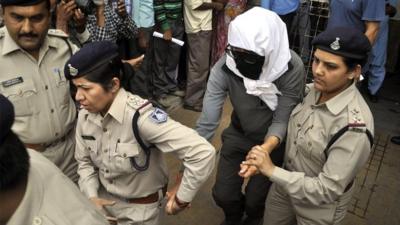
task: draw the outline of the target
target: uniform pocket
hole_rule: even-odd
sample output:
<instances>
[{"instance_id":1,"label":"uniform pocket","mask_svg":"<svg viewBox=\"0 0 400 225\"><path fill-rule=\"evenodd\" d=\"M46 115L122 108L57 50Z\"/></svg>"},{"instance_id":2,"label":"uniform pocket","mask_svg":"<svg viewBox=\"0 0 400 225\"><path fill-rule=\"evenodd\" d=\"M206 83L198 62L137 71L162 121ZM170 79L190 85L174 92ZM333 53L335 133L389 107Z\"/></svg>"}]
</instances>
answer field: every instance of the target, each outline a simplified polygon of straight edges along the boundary
<instances>
[{"instance_id":1,"label":"uniform pocket","mask_svg":"<svg viewBox=\"0 0 400 225\"><path fill-rule=\"evenodd\" d=\"M66 79L64 75L64 71L58 68L54 68L52 72L53 72L53 77L55 78L57 91L56 93L57 97L63 105L68 104L72 98L70 94L70 88L69 83Z\"/></svg>"},{"instance_id":2,"label":"uniform pocket","mask_svg":"<svg viewBox=\"0 0 400 225\"><path fill-rule=\"evenodd\" d=\"M139 150L139 145L136 143L117 143L117 147L114 155L116 162L116 169L123 172L131 172L132 170L136 170L132 167L131 161L131 158L134 158L137 164L142 165L144 164L144 156L143 152Z\"/></svg>"},{"instance_id":3,"label":"uniform pocket","mask_svg":"<svg viewBox=\"0 0 400 225\"><path fill-rule=\"evenodd\" d=\"M15 84L11 86L6 87L2 86L2 94L10 100L13 104L16 117L23 116L30 116L37 112L35 105L35 99L38 95L36 87L31 79L26 79L20 78L24 81L21 83Z\"/></svg>"}]
</instances>

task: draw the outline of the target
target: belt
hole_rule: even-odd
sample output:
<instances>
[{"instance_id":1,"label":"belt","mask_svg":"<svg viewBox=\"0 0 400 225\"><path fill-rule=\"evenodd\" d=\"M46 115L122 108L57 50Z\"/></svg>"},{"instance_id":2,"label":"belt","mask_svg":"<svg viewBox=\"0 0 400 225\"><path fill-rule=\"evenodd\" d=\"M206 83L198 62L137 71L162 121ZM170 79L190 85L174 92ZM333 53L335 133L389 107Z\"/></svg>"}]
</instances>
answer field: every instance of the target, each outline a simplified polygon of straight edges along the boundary
<instances>
[{"instance_id":1,"label":"belt","mask_svg":"<svg viewBox=\"0 0 400 225\"><path fill-rule=\"evenodd\" d=\"M61 142L64 142L69 134L71 132L67 132L64 136L57 139L51 142L47 143L39 143L35 144L29 143L24 143L24 144L26 148L30 148L35 150L41 152L45 151L47 148L55 145Z\"/></svg>"},{"instance_id":2,"label":"belt","mask_svg":"<svg viewBox=\"0 0 400 225\"><path fill-rule=\"evenodd\" d=\"M141 204L147 204L154 203L158 201L160 196L159 191L156 192L151 194L145 197L137 198L126 199L126 200L128 203ZM163 197L165 194L167 190L167 186L166 186L161 189Z\"/></svg>"}]
</instances>

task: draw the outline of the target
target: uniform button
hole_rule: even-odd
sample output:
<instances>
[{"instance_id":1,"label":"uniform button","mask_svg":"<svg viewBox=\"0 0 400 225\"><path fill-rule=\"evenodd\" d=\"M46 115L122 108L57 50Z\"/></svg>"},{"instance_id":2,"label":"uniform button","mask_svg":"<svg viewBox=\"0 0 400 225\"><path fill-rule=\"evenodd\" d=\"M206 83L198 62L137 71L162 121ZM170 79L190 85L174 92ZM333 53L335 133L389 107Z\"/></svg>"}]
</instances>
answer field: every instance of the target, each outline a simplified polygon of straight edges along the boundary
<instances>
[{"instance_id":1,"label":"uniform button","mask_svg":"<svg viewBox=\"0 0 400 225\"><path fill-rule=\"evenodd\" d=\"M308 142L308 146L311 147L312 143L311 145L311 142Z\"/></svg>"},{"instance_id":2,"label":"uniform button","mask_svg":"<svg viewBox=\"0 0 400 225\"><path fill-rule=\"evenodd\" d=\"M104 171L107 173L109 173L109 170L107 169ZM111 180L110 182L112 182Z\"/></svg>"},{"instance_id":3,"label":"uniform button","mask_svg":"<svg viewBox=\"0 0 400 225\"><path fill-rule=\"evenodd\" d=\"M290 164L293 162L289 159L288 162Z\"/></svg>"},{"instance_id":4,"label":"uniform button","mask_svg":"<svg viewBox=\"0 0 400 225\"><path fill-rule=\"evenodd\" d=\"M103 128L103 132L107 132L107 128Z\"/></svg>"},{"instance_id":5,"label":"uniform button","mask_svg":"<svg viewBox=\"0 0 400 225\"><path fill-rule=\"evenodd\" d=\"M124 152L123 157L127 157L127 154L125 153Z\"/></svg>"},{"instance_id":6,"label":"uniform button","mask_svg":"<svg viewBox=\"0 0 400 225\"><path fill-rule=\"evenodd\" d=\"M54 109L51 109L50 112L53 113L54 113Z\"/></svg>"},{"instance_id":7,"label":"uniform button","mask_svg":"<svg viewBox=\"0 0 400 225\"><path fill-rule=\"evenodd\" d=\"M107 153L109 151L106 149L102 152Z\"/></svg>"},{"instance_id":8,"label":"uniform button","mask_svg":"<svg viewBox=\"0 0 400 225\"><path fill-rule=\"evenodd\" d=\"M55 132L55 136L58 136L60 134L56 133Z\"/></svg>"},{"instance_id":9,"label":"uniform button","mask_svg":"<svg viewBox=\"0 0 400 225\"><path fill-rule=\"evenodd\" d=\"M42 223L42 219L39 217L34 217L33 221L33 225L41 225Z\"/></svg>"},{"instance_id":10,"label":"uniform button","mask_svg":"<svg viewBox=\"0 0 400 225\"><path fill-rule=\"evenodd\" d=\"M87 147L87 148L90 152L91 148L91 147Z\"/></svg>"},{"instance_id":11,"label":"uniform button","mask_svg":"<svg viewBox=\"0 0 400 225\"><path fill-rule=\"evenodd\" d=\"M113 180L110 180L109 183L112 184L113 184Z\"/></svg>"},{"instance_id":12,"label":"uniform button","mask_svg":"<svg viewBox=\"0 0 400 225\"><path fill-rule=\"evenodd\" d=\"M300 125L298 122L297 127L301 127L301 123Z\"/></svg>"},{"instance_id":13,"label":"uniform button","mask_svg":"<svg viewBox=\"0 0 400 225\"><path fill-rule=\"evenodd\" d=\"M45 90L48 90L48 86L46 84L45 86Z\"/></svg>"},{"instance_id":14,"label":"uniform button","mask_svg":"<svg viewBox=\"0 0 400 225\"><path fill-rule=\"evenodd\" d=\"M298 142L294 141L294 145L297 145L297 143Z\"/></svg>"}]
</instances>

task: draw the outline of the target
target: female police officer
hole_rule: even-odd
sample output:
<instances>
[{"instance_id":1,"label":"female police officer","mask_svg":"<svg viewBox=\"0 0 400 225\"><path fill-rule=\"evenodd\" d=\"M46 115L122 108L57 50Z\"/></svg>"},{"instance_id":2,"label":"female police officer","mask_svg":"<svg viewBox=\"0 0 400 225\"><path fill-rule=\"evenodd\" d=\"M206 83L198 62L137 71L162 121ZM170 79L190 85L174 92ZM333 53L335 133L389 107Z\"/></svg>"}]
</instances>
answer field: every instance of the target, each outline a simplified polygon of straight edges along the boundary
<instances>
[{"instance_id":1,"label":"female police officer","mask_svg":"<svg viewBox=\"0 0 400 225\"><path fill-rule=\"evenodd\" d=\"M119 224L158 224L160 202L167 183L167 173L161 152L174 152L182 160L185 167L183 178L176 195L170 197L166 206L167 213L175 214L186 207L202 184L208 177L214 167L215 152L214 148L194 131L170 119L165 112L158 108L154 108L145 100L124 90L120 85L121 60L118 56L116 45L106 41L87 44L68 61L65 66L65 74L77 88L76 99L79 103L81 108L78 119L76 131L76 138L77 142L75 156L78 162L79 185L82 191L100 208L104 209L105 213L117 218ZM156 148L148 148L151 143Z\"/></svg>"},{"instance_id":2,"label":"female police officer","mask_svg":"<svg viewBox=\"0 0 400 225\"><path fill-rule=\"evenodd\" d=\"M274 182L267 199L264 224L272 225L301 224L339 224L345 216L347 207L351 199L354 179L366 162L371 149L373 128L373 118L369 108L360 94L355 85L360 75L361 67L366 61L370 48L370 44L366 36L356 29L339 27L326 30L314 39L313 44L316 49L314 54L313 69L314 83L309 86L310 90L302 103L293 110L289 123L284 164L283 168L275 167L267 153L259 146L254 147L249 153L245 165L255 165L261 173L268 177ZM244 176L250 175L243 171Z\"/></svg>"}]
</instances>

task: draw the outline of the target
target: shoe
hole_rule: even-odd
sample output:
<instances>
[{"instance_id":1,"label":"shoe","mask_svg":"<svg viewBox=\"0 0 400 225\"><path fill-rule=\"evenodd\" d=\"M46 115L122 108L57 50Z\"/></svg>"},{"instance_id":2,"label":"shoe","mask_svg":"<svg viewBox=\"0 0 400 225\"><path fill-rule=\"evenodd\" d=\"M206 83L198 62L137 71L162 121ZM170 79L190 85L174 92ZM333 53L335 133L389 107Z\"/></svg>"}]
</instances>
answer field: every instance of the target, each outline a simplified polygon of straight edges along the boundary
<instances>
[{"instance_id":1,"label":"shoe","mask_svg":"<svg viewBox=\"0 0 400 225\"><path fill-rule=\"evenodd\" d=\"M170 94L176 96L181 97L185 97L186 94L184 90L178 90L180 89L170 92Z\"/></svg>"},{"instance_id":2,"label":"shoe","mask_svg":"<svg viewBox=\"0 0 400 225\"><path fill-rule=\"evenodd\" d=\"M400 136L394 136L391 138L391 142L395 144L400 145Z\"/></svg>"},{"instance_id":3,"label":"shoe","mask_svg":"<svg viewBox=\"0 0 400 225\"><path fill-rule=\"evenodd\" d=\"M183 106L184 110L185 109L193 111L200 112L202 111L202 107L200 106L193 106L185 104Z\"/></svg>"}]
</instances>

